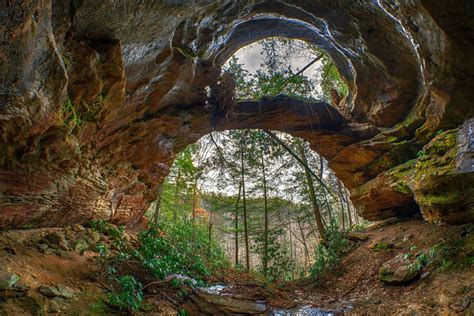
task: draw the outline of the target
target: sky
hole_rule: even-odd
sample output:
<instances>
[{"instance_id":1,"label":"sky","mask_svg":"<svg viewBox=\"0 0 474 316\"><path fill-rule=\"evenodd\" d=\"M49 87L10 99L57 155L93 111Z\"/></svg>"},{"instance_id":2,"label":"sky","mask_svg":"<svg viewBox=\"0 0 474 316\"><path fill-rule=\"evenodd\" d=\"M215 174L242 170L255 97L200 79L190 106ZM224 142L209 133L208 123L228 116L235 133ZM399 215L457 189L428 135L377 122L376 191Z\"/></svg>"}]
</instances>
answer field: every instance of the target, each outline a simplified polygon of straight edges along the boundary
<instances>
[{"instance_id":1,"label":"sky","mask_svg":"<svg viewBox=\"0 0 474 316\"><path fill-rule=\"evenodd\" d=\"M243 68L253 74L260 68L264 61L264 57L262 54L262 45L258 42L243 47L234 54L239 60L243 64ZM317 56L309 54L307 50L305 50L298 54L292 54L288 61L288 65L296 72L301 69L313 60ZM322 67L322 62L317 62L303 72L306 76L311 77L321 78L321 74L318 70ZM296 40L292 41L298 45L304 45L302 41ZM317 90L315 94L316 95L322 91Z\"/></svg>"},{"instance_id":2,"label":"sky","mask_svg":"<svg viewBox=\"0 0 474 316\"><path fill-rule=\"evenodd\" d=\"M240 49L234 54L243 64L243 68L254 74L263 62L262 45L257 42L246 46L245 46ZM311 62L312 58L303 54L299 55L292 55L289 61L289 65L291 65L293 69L300 69L310 62ZM309 74L313 75L321 64L319 61L305 71L305 74Z\"/></svg>"},{"instance_id":3,"label":"sky","mask_svg":"<svg viewBox=\"0 0 474 316\"><path fill-rule=\"evenodd\" d=\"M239 62L243 64L243 68L254 75L264 62L263 47L259 42L255 42L238 50L234 55L239 58ZM304 43L298 40L293 40L292 45L305 48L301 50L296 50L296 53L292 53L288 58L287 65L291 67L294 72L296 72L304 67L316 57L315 53L309 53ZM232 187L224 187L219 184L218 175L218 171L212 172L208 175L207 179L215 179L215 180L202 183L202 190L210 192L218 192L226 194L237 194L236 189ZM321 81L321 75L319 71L322 65L321 62L317 62L307 69L304 74L309 77L315 77ZM211 150L202 156L217 155L212 145ZM284 180L279 184L281 191L287 186ZM316 96L321 93L321 89L318 85L314 95ZM209 141L208 137L204 137L199 141L204 142Z\"/></svg>"}]
</instances>

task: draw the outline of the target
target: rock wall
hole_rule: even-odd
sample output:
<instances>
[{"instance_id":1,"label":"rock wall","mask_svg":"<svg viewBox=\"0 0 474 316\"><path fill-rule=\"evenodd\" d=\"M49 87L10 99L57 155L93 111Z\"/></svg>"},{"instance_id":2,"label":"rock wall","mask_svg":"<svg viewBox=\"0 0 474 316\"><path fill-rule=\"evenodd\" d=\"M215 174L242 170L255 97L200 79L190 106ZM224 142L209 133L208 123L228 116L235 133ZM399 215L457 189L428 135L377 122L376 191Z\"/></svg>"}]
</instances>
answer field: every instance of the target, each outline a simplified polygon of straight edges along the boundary
<instances>
[{"instance_id":1,"label":"rock wall","mask_svg":"<svg viewBox=\"0 0 474 316\"><path fill-rule=\"evenodd\" d=\"M167 174L177 152L214 129L261 127L278 129L306 139L316 151L325 157L336 174L351 191L351 199L363 217L373 220L421 211L426 220L453 223L473 221L473 142L474 90L474 5L468 0L454 2L424 0L406 1L303 0L285 1L169 1L17 0L0 3L0 71L0 228L57 225L86 222L94 218L104 218L131 225L138 223L148 206L156 197L157 187ZM278 35L305 40L317 44L330 55L350 87L350 94L337 110L324 103L309 104L284 97L266 100L266 110L260 113L249 103L239 103L240 114L229 120L221 115L211 121L214 106L207 96L206 88L216 83L222 63L240 47L265 37Z\"/></svg>"}]
</instances>

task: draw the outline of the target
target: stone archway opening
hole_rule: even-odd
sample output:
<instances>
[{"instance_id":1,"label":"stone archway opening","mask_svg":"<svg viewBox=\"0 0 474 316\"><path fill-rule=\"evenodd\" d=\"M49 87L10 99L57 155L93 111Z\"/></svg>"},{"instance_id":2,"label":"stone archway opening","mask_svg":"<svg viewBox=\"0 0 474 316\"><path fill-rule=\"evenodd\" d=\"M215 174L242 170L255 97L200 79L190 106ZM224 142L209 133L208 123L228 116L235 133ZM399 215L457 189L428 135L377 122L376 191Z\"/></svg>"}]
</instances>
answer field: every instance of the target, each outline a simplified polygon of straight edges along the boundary
<instances>
[{"instance_id":1,"label":"stone archway opening","mask_svg":"<svg viewBox=\"0 0 474 316\"><path fill-rule=\"evenodd\" d=\"M241 1L221 3L201 3L190 6L150 3L132 10L128 7L104 2L76 6L73 20L68 17L69 8L63 3L43 8L41 27L45 36L33 36L31 31L20 34L5 55L14 62L1 65L6 74L5 105L1 110L2 138L8 146L2 147L2 202L4 206L0 227L60 225L123 214L117 221L135 223L156 195L156 186L165 176L176 152L212 130L210 114L206 107L207 98L206 89L218 80L221 64L239 48L254 41L271 36L286 36L314 43L329 54L347 83L349 91L344 114L313 132L293 126L294 132L309 139L313 147L327 159L338 176L351 189L353 200L366 218L377 219L417 211L416 199L425 218L431 221L459 222L465 219L472 219L471 200L455 193L463 189L453 186L448 197L442 188L447 175L432 175L428 187L422 174L438 162L438 153L426 150L438 146L430 142L459 143L456 137L470 126L460 127L472 114L469 81L463 74L473 71L462 52L471 50L471 44L461 39L470 31L453 27L441 14L446 8L425 3L390 5L383 2L314 2ZM266 124L271 124L271 114L287 115L277 104L291 104L288 111L302 119L308 111L328 108L287 99L266 100ZM254 126L261 113L249 113L230 123L218 117L222 129L245 125ZM469 171L465 162L459 168L453 153L445 164L449 176L461 177ZM84 119L72 129L59 114L66 110ZM31 25L25 12L21 23L8 25L16 37L19 24ZM140 14L144 18L131 24L123 24L131 14ZM426 164L417 164L425 151L433 158ZM464 7L460 4L449 9L463 17ZM17 53L31 47L38 48L30 55ZM27 8L14 5L14 10L29 12ZM105 15L110 23L102 23ZM250 107L248 102L237 106Z\"/></svg>"},{"instance_id":2,"label":"stone archway opening","mask_svg":"<svg viewBox=\"0 0 474 316\"><path fill-rule=\"evenodd\" d=\"M316 46L299 39L277 36L255 41L234 51L234 55L223 61L222 72L217 84L208 91L209 98L206 106L209 111L207 122L200 125L201 131L213 132L225 132L231 130L237 130L258 129L279 131L308 138L316 139L319 131L338 133L339 128L345 125L346 119L331 104L331 90L342 87L342 97L347 97L349 90L347 84L341 77L337 68L327 54ZM234 103L230 112L229 106L221 103L227 101L214 90L233 90L220 92L230 95ZM220 87L224 75L231 75L233 81L231 87ZM329 75L329 71L333 71L337 80L323 87L324 82ZM292 83L287 87L279 87L287 83ZM243 58L242 64L238 58ZM288 82L293 78L295 82Z\"/></svg>"},{"instance_id":3,"label":"stone archway opening","mask_svg":"<svg viewBox=\"0 0 474 316\"><path fill-rule=\"evenodd\" d=\"M187 222L191 221L206 226L210 235L224 249L229 260L235 261L236 266L242 265L246 257L244 223L249 222L248 235L250 266L256 269L262 265L261 257L255 247L261 246L266 213L268 230L275 238L279 231L278 249L292 250L284 256L296 266L288 271L294 276L301 267L308 268L313 259L313 251L320 241L312 201L307 192L310 184L306 183L304 168L296 159L262 130L232 129L206 135L187 147L177 155L168 175L162 183L157 200L153 202L146 215L150 221L158 224ZM350 230L352 226L363 227L369 223L358 216L356 211L349 198L349 192L328 167L324 159L311 150L308 143L285 133L273 132L303 160L299 147L304 151L304 159L314 173L314 184L319 212L326 232L334 234L340 231ZM302 240L295 239L294 234L307 236ZM244 198L247 206L242 206Z\"/></svg>"}]
</instances>

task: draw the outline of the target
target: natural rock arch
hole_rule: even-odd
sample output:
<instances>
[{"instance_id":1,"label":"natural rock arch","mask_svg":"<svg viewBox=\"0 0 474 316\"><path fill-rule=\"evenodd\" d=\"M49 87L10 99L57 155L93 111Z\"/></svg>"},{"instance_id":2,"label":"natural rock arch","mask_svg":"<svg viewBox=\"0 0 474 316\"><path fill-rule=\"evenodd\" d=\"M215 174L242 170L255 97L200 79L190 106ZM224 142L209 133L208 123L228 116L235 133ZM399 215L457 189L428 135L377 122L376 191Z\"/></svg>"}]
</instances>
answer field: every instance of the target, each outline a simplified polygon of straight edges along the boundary
<instances>
[{"instance_id":1,"label":"natural rock arch","mask_svg":"<svg viewBox=\"0 0 474 316\"><path fill-rule=\"evenodd\" d=\"M330 162L330 166L351 190L351 198L362 216L374 220L417 210L416 200L425 218L431 221L464 222L473 220L473 199L472 138L473 94L471 77L474 71L472 35L474 28L472 8L462 2L446 4L429 1L314 1L214 1L197 4L193 1L166 2L144 1L140 3L86 0L69 2L51 1L11 4L4 15L16 18L4 20L5 41L0 42L1 70L4 75L1 84L0 129L2 138L0 173L0 227L67 224L114 216L115 220L132 224L139 220L156 193L156 187L164 178L176 152L203 135L205 126L209 126L205 88L217 80L221 61L238 47L263 36L290 35L319 43L330 54L349 83L351 93L343 112L344 122L336 132L322 128L315 133L303 129L291 132L306 139ZM238 36L246 30L256 30L249 38ZM70 105L81 120L70 119ZM269 23L279 27L274 30L260 29Z\"/></svg>"}]
</instances>

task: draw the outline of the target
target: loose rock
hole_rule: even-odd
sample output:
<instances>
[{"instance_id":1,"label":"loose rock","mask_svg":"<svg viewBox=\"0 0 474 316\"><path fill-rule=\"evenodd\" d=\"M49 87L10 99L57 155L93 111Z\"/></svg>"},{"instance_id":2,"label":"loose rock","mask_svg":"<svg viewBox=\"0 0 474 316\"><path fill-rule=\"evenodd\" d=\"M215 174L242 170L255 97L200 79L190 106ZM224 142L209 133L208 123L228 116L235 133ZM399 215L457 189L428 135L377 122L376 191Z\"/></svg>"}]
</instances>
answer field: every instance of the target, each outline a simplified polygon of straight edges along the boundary
<instances>
[{"instance_id":1,"label":"loose rock","mask_svg":"<svg viewBox=\"0 0 474 316\"><path fill-rule=\"evenodd\" d=\"M82 254L89 248L89 244L83 239L78 239L74 248L74 251L80 254Z\"/></svg>"},{"instance_id":2,"label":"loose rock","mask_svg":"<svg viewBox=\"0 0 474 316\"><path fill-rule=\"evenodd\" d=\"M49 246L53 248L57 248L63 250L69 250L69 245L63 233L59 232L52 232L54 233L50 233L43 238L40 242L40 243L44 243L49 245Z\"/></svg>"},{"instance_id":3,"label":"loose rock","mask_svg":"<svg viewBox=\"0 0 474 316\"><path fill-rule=\"evenodd\" d=\"M401 253L395 257L390 260L386 262L380 267L379 272L379 279L384 282L390 284L401 284L410 282L417 278L421 273L421 269L419 269L415 266L413 261L409 258L407 254Z\"/></svg>"},{"instance_id":4,"label":"loose rock","mask_svg":"<svg viewBox=\"0 0 474 316\"><path fill-rule=\"evenodd\" d=\"M0 290L8 290L13 288L13 287L17 282L20 279L18 275L12 273L6 272L0 272Z\"/></svg>"},{"instance_id":5,"label":"loose rock","mask_svg":"<svg viewBox=\"0 0 474 316\"><path fill-rule=\"evenodd\" d=\"M85 229L83 225L79 224L76 224L72 226L72 230L76 232L84 231Z\"/></svg>"},{"instance_id":6,"label":"loose rock","mask_svg":"<svg viewBox=\"0 0 474 316\"><path fill-rule=\"evenodd\" d=\"M70 288L66 286L61 284L51 286L49 285L41 285L39 288L39 292L45 296L50 297L59 297L63 298L68 299L72 298L74 295L74 291Z\"/></svg>"},{"instance_id":7,"label":"loose rock","mask_svg":"<svg viewBox=\"0 0 474 316\"><path fill-rule=\"evenodd\" d=\"M60 308L58 303L54 300L50 300L49 303L48 312L51 313L56 313L60 312Z\"/></svg>"}]
</instances>

